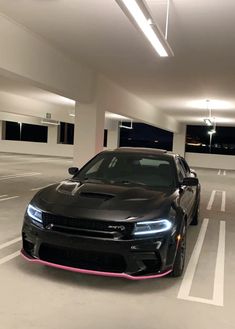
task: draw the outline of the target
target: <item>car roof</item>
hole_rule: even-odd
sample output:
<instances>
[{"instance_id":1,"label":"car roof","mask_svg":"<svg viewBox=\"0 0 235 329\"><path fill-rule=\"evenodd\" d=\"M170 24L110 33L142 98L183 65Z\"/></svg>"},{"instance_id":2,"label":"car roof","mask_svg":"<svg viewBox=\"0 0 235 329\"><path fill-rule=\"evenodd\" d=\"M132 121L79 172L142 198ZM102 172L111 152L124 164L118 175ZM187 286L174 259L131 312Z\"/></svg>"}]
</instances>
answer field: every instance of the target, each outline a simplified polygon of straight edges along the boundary
<instances>
[{"instance_id":1,"label":"car roof","mask_svg":"<svg viewBox=\"0 0 235 329\"><path fill-rule=\"evenodd\" d=\"M160 155L168 157L174 157L177 155L173 153L168 153L168 151L163 149L148 148L138 147L120 147L118 148L110 151L117 153L129 153L138 154L155 155Z\"/></svg>"}]
</instances>

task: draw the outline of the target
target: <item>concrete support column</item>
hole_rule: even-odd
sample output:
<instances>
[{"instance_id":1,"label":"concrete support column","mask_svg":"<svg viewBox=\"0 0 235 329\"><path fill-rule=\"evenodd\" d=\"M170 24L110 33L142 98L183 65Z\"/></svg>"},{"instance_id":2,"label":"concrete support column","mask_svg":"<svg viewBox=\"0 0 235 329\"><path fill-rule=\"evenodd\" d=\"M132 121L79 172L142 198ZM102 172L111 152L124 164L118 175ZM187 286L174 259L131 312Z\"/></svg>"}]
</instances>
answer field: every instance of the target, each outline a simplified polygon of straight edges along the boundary
<instances>
[{"instance_id":1,"label":"concrete support column","mask_svg":"<svg viewBox=\"0 0 235 329\"><path fill-rule=\"evenodd\" d=\"M58 130L58 126L50 125L48 127L48 139L47 143L51 145L52 146L57 144L57 138ZM63 156L62 154L61 156Z\"/></svg>"},{"instance_id":2,"label":"concrete support column","mask_svg":"<svg viewBox=\"0 0 235 329\"><path fill-rule=\"evenodd\" d=\"M185 152L186 134L186 125L182 125L180 129L179 133L174 133L173 142L173 152L178 154L184 157L185 156Z\"/></svg>"},{"instance_id":3,"label":"concrete support column","mask_svg":"<svg viewBox=\"0 0 235 329\"><path fill-rule=\"evenodd\" d=\"M98 153L103 150L104 131L105 119L105 111L101 108L95 103L83 104L85 103L76 103L75 112L75 120L74 143L74 165L80 168L89 160Z\"/></svg>"},{"instance_id":4,"label":"concrete support column","mask_svg":"<svg viewBox=\"0 0 235 329\"><path fill-rule=\"evenodd\" d=\"M108 133L107 148L110 149L114 149L118 147L119 147L119 141L120 135L119 122L117 121L113 121L112 125L108 128Z\"/></svg>"}]
</instances>

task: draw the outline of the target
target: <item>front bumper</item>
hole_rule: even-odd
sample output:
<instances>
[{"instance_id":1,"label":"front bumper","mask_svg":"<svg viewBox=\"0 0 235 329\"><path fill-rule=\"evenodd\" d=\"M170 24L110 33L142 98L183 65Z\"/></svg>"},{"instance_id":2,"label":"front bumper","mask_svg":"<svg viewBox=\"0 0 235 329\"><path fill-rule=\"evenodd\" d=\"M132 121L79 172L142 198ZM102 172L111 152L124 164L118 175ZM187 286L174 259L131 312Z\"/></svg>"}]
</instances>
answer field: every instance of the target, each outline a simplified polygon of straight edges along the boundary
<instances>
[{"instance_id":1,"label":"front bumper","mask_svg":"<svg viewBox=\"0 0 235 329\"><path fill-rule=\"evenodd\" d=\"M38 227L33 224L30 219L26 218L22 230L23 243L22 256L29 261L79 273L106 276L119 277L134 280L141 280L161 277L167 275L172 271L177 245L175 237L168 233L157 237L126 240L118 240L95 238L67 234L49 231Z\"/></svg>"}]
</instances>

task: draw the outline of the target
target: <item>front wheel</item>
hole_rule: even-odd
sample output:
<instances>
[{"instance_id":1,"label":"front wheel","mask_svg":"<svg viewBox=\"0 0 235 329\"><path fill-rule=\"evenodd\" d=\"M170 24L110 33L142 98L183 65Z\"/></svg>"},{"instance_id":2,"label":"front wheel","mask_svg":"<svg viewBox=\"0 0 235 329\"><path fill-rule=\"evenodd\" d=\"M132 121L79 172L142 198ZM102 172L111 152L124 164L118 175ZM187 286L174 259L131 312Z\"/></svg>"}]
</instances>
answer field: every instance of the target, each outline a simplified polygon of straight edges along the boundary
<instances>
[{"instance_id":1,"label":"front wheel","mask_svg":"<svg viewBox=\"0 0 235 329\"><path fill-rule=\"evenodd\" d=\"M200 198L198 202L198 203L194 212L194 214L191 222L190 225L198 225L199 217L200 202Z\"/></svg>"},{"instance_id":2,"label":"front wheel","mask_svg":"<svg viewBox=\"0 0 235 329\"><path fill-rule=\"evenodd\" d=\"M185 223L183 228L182 233L178 238L180 238L179 243L178 241L178 246L176 255L175 260L173 267L172 274L171 272L172 277L178 277L182 275L184 268L185 263L186 247L186 225Z\"/></svg>"}]
</instances>

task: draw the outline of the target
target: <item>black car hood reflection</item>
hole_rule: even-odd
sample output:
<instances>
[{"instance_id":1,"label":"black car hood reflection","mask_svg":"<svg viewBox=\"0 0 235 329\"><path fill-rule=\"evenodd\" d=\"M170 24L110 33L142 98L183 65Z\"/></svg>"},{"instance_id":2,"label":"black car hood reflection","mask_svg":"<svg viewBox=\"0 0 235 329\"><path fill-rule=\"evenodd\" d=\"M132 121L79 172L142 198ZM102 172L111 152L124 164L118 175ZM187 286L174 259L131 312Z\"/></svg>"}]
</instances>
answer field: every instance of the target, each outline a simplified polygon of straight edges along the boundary
<instances>
[{"instance_id":1,"label":"black car hood reflection","mask_svg":"<svg viewBox=\"0 0 235 329\"><path fill-rule=\"evenodd\" d=\"M32 202L44 211L58 215L76 218L87 218L117 221L142 219L154 217L157 218L169 211L176 189L169 188L153 189L140 185L138 186L130 184L110 184L87 182L83 183L71 180L67 180L57 184L46 188L40 191L34 198Z\"/></svg>"}]
</instances>

